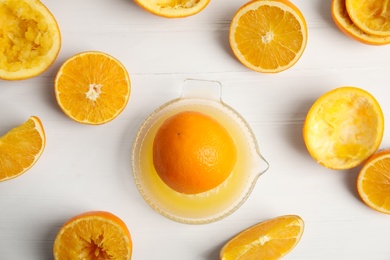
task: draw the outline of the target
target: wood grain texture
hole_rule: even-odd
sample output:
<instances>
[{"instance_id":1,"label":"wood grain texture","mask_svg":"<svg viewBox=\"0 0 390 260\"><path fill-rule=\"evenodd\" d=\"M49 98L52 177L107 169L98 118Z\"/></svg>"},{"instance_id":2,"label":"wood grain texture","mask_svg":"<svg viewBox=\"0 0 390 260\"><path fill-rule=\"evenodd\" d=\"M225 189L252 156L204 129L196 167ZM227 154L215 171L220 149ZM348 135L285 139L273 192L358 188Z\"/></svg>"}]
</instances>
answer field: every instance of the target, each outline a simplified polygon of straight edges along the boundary
<instances>
[{"instance_id":1,"label":"wood grain texture","mask_svg":"<svg viewBox=\"0 0 390 260\"><path fill-rule=\"evenodd\" d=\"M334 171L323 168L313 161L304 146L301 134L303 121L310 106L320 95L338 86L349 85L363 88L375 96L382 107L386 120L390 115L389 92L390 46L368 46L350 39L337 29L330 15L330 1L318 0L291 0L299 7L306 18L309 32L308 45L301 59L289 70L273 75L262 74L248 70L233 57L228 41L230 21L237 9L247 1L241 0L214 0L199 14L183 19L166 19L149 14L130 0L71 0L65 1L41 0L57 18L63 37L62 49L55 63L45 73L35 78L17 82L0 81L0 134L25 121L31 114L40 117L47 133L47 147L35 166L21 177L0 184L0 260L52 260L52 245L57 232L67 219L84 211L95 210L110 211L123 219L129 227L134 243L133 259L200 260L217 260L220 248L226 241L242 230L257 223L280 215L293 214L301 216L305 222L305 230L299 245L284 259L327 259L386 260L390 258L390 225L389 216L373 211L359 200L355 187L358 169ZM180 96L182 83L188 77L222 82L222 99L241 114L251 126L258 140L261 152L270 164L269 170L260 178L248 200L233 214L223 220L207 225L188 225L176 223L157 214L143 200L135 186L131 171L130 152L138 128L150 113L165 102ZM95 127L78 124L66 117L55 102L53 81L59 66L72 55L86 50L97 50L106 52L120 60L128 70L131 78L132 91L128 105L119 117L105 125ZM390 146L390 128L387 123L381 149Z\"/></svg>"}]
</instances>

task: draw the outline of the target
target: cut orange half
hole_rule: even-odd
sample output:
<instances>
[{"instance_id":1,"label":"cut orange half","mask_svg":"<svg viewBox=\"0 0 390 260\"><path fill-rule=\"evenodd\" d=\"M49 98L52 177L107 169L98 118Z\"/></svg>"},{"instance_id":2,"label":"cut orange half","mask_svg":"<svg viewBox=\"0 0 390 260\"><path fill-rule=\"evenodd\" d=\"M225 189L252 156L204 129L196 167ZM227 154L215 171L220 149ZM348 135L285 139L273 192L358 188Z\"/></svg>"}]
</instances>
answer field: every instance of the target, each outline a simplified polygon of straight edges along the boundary
<instances>
[{"instance_id":1,"label":"cut orange half","mask_svg":"<svg viewBox=\"0 0 390 260\"><path fill-rule=\"evenodd\" d=\"M280 259L291 251L299 242L302 236L304 229L304 221L299 216L293 215L285 215L260 223L245 230L240 233L225 244L220 253L220 260L251 260L255 259L270 260Z\"/></svg>"},{"instance_id":2,"label":"cut orange half","mask_svg":"<svg viewBox=\"0 0 390 260\"><path fill-rule=\"evenodd\" d=\"M390 36L390 6L388 0L345 0L346 6L349 16L355 25L365 32L369 34L381 36Z\"/></svg>"},{"instance_id":3,"label":"cut orange half","mask_svg":"<svg viewBox=\"0 0 390 260\"><path fill-rule=\"evenodd\" d=\"M73 259L103 259L130 260L132 255L132 241L130 233L125 223L118 217L110 212L100 211L92 211L80 214L68 220L62 227L58 233L54 242L53 250L54 260Z\"/></svg>"},{"instance_id":4,"label":"cut orange half","mask_svg":"<svg viewBox=\"0 0 390 260\"><path fill-rule=\"evenodd\" d=\"M46 136L41 122L38 117L32 115L26 122L11 130L0 138L0 181L5 181L19 176L28 170L37 162L44 150L46 142Z\"/></svg>"},{"instance_id":5,"label":"cut orange half","mask_svg":"<svg viewBox=\"0 0 390 260\"><path fill-rule=\"evenodd\" d=\"M373 209L383 213L390 214L390 150L383 150L374 155L367 160L362 168L359 173L357 181L357 187L358 193L365 204Z\"/></svg>"},{"instance_id":6,"label":"cut orange half","mask_svg":"<svg viewBox=\"0 0 390 260\"><path fill-rule=\"evenodd\" d=\"M33 77L39 75L49 68L56 58L60 50L61 44L61 37L57 22L51 12L38 0L13 0L15 1L0 0L0 54L0 78L7 80L19 80Z\"/></svg>"},{"instance_id":7,"label":"cut orange half","mask_svg":"<svg viewBox=\"0 0 390 260\"><path fill-rule=\"evenodd\" d=\"M116 59L109 55L101 52L84 52L76 55L67 60L60 68L55 79L55 94L57 102L66 115L77 122L94 125L104 124L114 119L123 111L127 104L130 96L130 79L127 71L123 65Z\"/></svg>"},{"instance_id":8,"label":"cut orange half","mask_svg":"<svg viewBox=\"0 0 390 260\"><path fill-rule=\"evenodd\" d=\"M136 3L144 9L155 15L156 15L168 18L179 18L186 17L197 14L205 8L208 4L210 0L151 0L135 0Z\"/></svg>"},{"instance_id":9,"label":"cut orange half","mask_svg":"<svg viewBox=\"0 0 390 260\"><path fill-rule=\"evenodd\" d=\"M267 73L274 73L283 71L294 65L301 57L305 49L307 42L307 26L304 17L298 8L289 1L285 0L256 0L249 2L240 8L234 16L231 22L229 40L232 51L239 61L247 67L255 71Z\"/></svg>"},{"instance_id":10,"label":"cut orange half","mask_svg":"<svg viewBox=\"0 0 390 260\"><path fill-rule=\"evenodd\" d=\"M390 43L390 36L379 36L368 34L363 31L353 23L348 14L345 4L345 0L332 0L332 16L335 23L342 32L351 37L363 43L373 45L382 45Z\"/></svg>"},{"instance_id":11,"label":"cut orange half","mask_svg":"<svg viewBox=\"0 0 390 260\"><path fill-rule=\"evenodd\" d=\"M380 106L376 99L369 93L362 89L354 87L341 87L328 92L320 97L311 107L306 117L303 128L303 137L307 148L312 157L319 163L327 168L336 169L349 169L359 165L376 152L381 143L384 131L384 117Z\"/></svg>"}]
</instances>

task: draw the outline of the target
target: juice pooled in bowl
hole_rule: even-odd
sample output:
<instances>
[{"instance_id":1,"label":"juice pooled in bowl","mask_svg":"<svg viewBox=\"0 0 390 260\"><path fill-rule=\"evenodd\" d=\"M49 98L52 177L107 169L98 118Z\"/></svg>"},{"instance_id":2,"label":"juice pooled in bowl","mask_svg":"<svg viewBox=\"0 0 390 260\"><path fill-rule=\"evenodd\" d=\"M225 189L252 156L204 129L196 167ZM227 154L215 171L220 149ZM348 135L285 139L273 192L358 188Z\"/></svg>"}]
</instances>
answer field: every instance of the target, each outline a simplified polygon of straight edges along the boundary
<instances>
[{"instance_id":1,"label":"juice pooled in bowl","mask_svg":"<svg viewBox=\"0 0 390 260\"><path fill-rule=\"evenodd\" d=\"M133 147L133 172L136 184L143 197L152 208L161 214L176 221L195 224L207 223L218 220L230 214L242 204L252 189L258 176L267 169L268 165L259 152L256 140L248 125L240 115L221 101L219 97L220 85L209 85L211 82L195 81L187 81L181 97L165 104L153 113L140 128ZM216 142L212 145L218 149L208 149L201 157L213 158L213 156L206 156L207 153L215 153L223 159L219 162L212 159L211 167L201 166L194 172L190 164L182 167L181 163L188 164L192 155L184 154L185 155L176 154L177 158L176 163L173 155L166 155L173 143L168 140L176 137L162 136L170 131L162 131L161 125L166 128L167 123L184 115L197 118L193 124L198 126L194 130L184 119L182 126L192 133L192 137L187 138L187 143L178 143L176 151L197 153L207 146L206 142ZM192 144L196 145L200 144L194 139L205 139L200 149L191 148ZM210 125L217 137L205 138L210 133L207 129ZM205 168L210 170L210 176L200 174ZM199 130L202 124L206 124L206 130ZM164 161L171 161L168 165L162 166ZM183 178L175 170L188 176ZM202 175L198 178L192 176L198 174ZM216 169L212 170L215 165Z\"/></svg>"}]
</instances>

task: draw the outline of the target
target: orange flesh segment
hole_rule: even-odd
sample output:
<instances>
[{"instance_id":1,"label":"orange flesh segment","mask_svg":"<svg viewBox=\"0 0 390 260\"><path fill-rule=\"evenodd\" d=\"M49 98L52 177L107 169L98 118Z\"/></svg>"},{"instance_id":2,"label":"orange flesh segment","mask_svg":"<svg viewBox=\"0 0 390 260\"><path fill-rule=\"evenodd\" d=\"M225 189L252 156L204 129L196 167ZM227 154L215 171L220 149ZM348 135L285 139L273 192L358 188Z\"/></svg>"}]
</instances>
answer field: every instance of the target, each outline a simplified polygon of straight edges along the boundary
<instances>
[{"instance_id":1,"label":"orange flesh segment","mask_svg":"<svg viewBox=\"0 0 390 260\"><path fill-rule=\"evenodd\" d=\"M240 8L233 19L230 31L230 43L233 51L239 60L248 67L254 70L262 72L278 72L286 69L295 64L302 54L306 46L307 38L307 29L305 19L298 9L289 2L281 0L273 1L253 1Z\"/></svg>"},{"instance_id":2,"label":"orange flesh segment","mask_svg":"<svg viewBox=\"0 0 390 260\"><path fill-rule=\"evenodd\" d=\"M367 205L376 210L383 213L390 214L390 151L384 150L375 155L366 162L364 166L361 170L358 177L357 185L359 194L362 199Z\"/></svg>"},{"instance_id":3,"label":"orange flesh segment","mask_svg":"<svg viewBox=\"0 0 390 260\"><path fill-rule=\"evenodd\" d=\"M115 59L106 54L97 52L88 52L76 55L64 63L57 75L55 82L56 94L57 102L66 114L71 118L78 122L90 124L102 124L111 121L120 114L127 104L130 94L130 81L129 76L125 68Z\"/></svg>"},{"instance_id":4,"label":"orange flesh segment","mask_svg":"<svg viewBox=\"0 0 390 260\"><path fill-rule=\"evenodd\" d=\"M33 116L23 124L11 130L0 138L0 181L3 181L17 177L32 167L37 161L41 155L45 147L46 139L43 127L40 121L37 117Z\"/></svg>"},{"instance_id":5,"label":"orange flesh segment","mask_svg":"<svg viewBox=\"0 0 390 260\"><path fill-rule=\"evenodd\" d=\"M247 30L237 31L235 38L239 48L245 53L246 60L256 67L263 67L271 69L275 69L279 67L288 65L291 60L293 60L296 54L299 50L302 43L302 34L295 30L294 27L299 27L298 23L290 13L283 13L283 11L269 6L260 6L257 11L249 11L240 18L239 26ZM266 24L263 19L263 17L259 17L258 13L267 14L270 23ZM276 17L281 19L270 19L270 17ZM274 44L269 44L270 40L274 41ZM262 55L254 55L254 53L262 53ZM268 57L273 57L276 59L268 59Z\"/></svg>"},{"instance_id":6,"label":"orange flesh segment","mask_svg":"<svg viewBox=\"0 0 390 260\"><path fill-rule=\"evenodd\" d=\"M283 216L263 222L247 229L242 232L229 241L221 250L221 260L244 260L261 259L266 260L279 259L291 251L298 243L303 233L304 223L302 219L298 216L292 215Z\"/></svg>"}]
</instances>

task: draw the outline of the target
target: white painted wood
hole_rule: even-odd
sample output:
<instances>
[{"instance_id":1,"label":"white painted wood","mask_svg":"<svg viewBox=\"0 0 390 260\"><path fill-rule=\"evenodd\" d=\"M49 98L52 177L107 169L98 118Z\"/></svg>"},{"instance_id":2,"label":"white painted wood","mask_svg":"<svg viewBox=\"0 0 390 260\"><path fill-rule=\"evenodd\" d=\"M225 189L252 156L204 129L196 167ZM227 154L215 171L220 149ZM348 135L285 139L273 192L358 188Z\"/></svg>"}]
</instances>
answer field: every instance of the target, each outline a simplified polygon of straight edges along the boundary
<instances>
[{"instance_id":1,"label":"white painted wood","mask_svg":"<svg viewBox=\"0 0 390 260\"><path fill-rule=\"evenodd\" d=\"M285 214L298 214L304 219L306 226L301 242L285 259L362 259L388 260L390 256L390 216L373 211L361 202L356 192L355 185L358 169L343 171L328 170L316 164L305 149L301 135L302 123L311 104L323 93L339 86L351 85L363 88L373 94L381 104L386 118L390 117L389 90L390 46L369 46L350 39L338 30L331 18L330 1L316 0L293 0L306 17L309 31L309 41L304 54L297 64L289 70L273 75L262 74L248 70L234 58L228 43L229 22L237 9L247 1L241 0L214 0L198 15L182 19L167 19L149 14L130 0L70 0L66 1L42 0L58 20L63 39L60 55L50 69L36 78L16 82L0 81L0 134L25 121L31 115L40 116L47 134L47 146L38 163L21 177L0 184L0 260L41 260L52 259L52 247L57 231L68 218L87 210L105 210L116 214L126 222L132 235L134 244L133 259L200 260L216 260L223 244L238 232L256 223ZM174 222L154 212L141 197L134 183L130 165L130 152L134 136L143 120L160 105L180 95L182 80L194 78L220 81L223 85L222 96L224 101L238 111L249 123L258 139L262 154L270 162L270 168L259 180L247 201L235 213L220 221L205 225L188 225ZM118 118L108 124L96 127L77 124L65 116L55 102L53 87L55 74L62 62L76 53L89 50L104 51L119 59L127 68L131 77L132 91L128 106ZM390 131L387 123L381 149L390 145Z\"/></svg>"}]
</instances>

